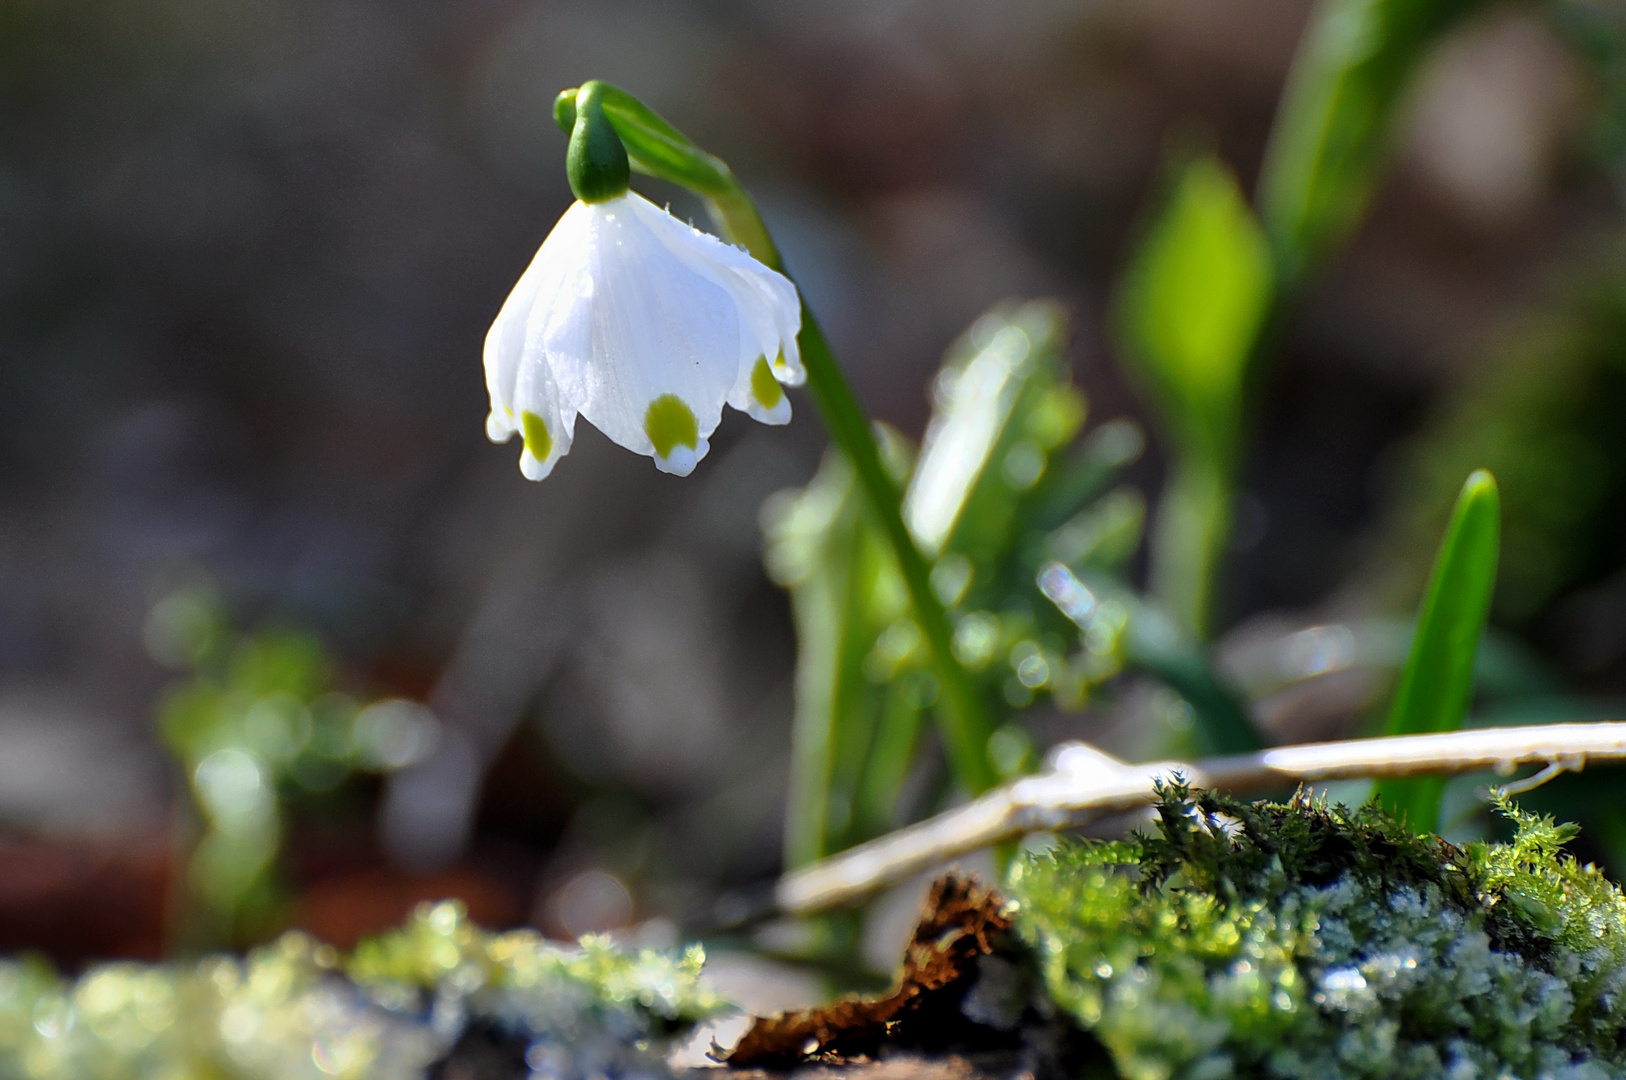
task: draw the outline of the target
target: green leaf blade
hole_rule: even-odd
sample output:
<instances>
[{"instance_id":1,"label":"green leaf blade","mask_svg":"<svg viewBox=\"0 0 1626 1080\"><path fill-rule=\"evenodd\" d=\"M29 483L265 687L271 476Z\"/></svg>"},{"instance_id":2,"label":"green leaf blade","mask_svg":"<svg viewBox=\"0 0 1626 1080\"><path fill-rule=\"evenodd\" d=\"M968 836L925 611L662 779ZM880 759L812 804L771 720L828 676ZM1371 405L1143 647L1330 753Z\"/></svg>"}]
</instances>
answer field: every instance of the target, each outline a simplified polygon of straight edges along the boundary
<instances>
[{"instance_id":1,"label":"green leaf blade","mask_svg":"<svg viewBox=\"0 0 1626 1080\"><path fill-rule=\"evenodd\" d=\"M1419 616L1409 658L1396 689L1384 733L1402 735L1460 729L1471 700L1475 657L1485 628L1495 582L1500 546L1500 496L1496 480L1483 468L1472 473L1463 486L1437 556ZM1404 815L1416 831L1432 831L1436 826L1443 781L1432 779L1388 780L1377 785L1377 794L1397 816Z\"/></svg>"},{"instance_id":2,"label":"green leaf blade","mask_svg":"<svg viewBox=\"0 0 1626 1080\"><path fill-rule=\"evenodd\" d=\"M1424 58L1445 32L1485 5L1485 0L1322 0L1300 47L1272 134L1260 183L1260 204L1284 283L1296 281L1306 269L1349 237L1366 210L1391 143L1395 115Z\"/></svg>"}]
</instances>

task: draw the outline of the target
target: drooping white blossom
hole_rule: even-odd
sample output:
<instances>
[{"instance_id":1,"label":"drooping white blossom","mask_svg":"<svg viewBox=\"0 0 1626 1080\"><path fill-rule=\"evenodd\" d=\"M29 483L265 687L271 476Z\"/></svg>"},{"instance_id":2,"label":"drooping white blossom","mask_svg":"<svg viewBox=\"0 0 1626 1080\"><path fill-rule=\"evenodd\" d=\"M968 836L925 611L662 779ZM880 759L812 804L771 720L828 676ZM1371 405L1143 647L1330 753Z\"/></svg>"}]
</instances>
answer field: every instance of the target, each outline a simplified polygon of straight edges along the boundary
<instances>
[{"instance_id":1,"label":"drooping white blossom","mask_svg":"<svg viewBox=\"0 0 1626 1080\"><path fill-rule=\"evenodd\" d=\"M660 470L686 476L705 455L725 403L767 424L786 424L792 412L780 384L799 385L805 377L795 339L802 321L793 283L744 252L679 220L632 191L601 202L575 202L556 225L507 299L486 337L484 361L491 406L486 432L497 443L522 435L521 470L531 480L543 479L570 447L578 413L622 447L651 456Z\"/></svg>"}]
</instances>

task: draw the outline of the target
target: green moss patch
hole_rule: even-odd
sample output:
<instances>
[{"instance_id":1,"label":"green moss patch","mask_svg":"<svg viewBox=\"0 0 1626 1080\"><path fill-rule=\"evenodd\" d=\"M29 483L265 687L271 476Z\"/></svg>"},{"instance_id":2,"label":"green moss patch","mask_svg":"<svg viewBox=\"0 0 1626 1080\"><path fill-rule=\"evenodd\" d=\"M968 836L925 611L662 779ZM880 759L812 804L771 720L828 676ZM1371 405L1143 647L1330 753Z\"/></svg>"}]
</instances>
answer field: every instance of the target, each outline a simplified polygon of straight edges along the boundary
<instances>
[{"instance_id":1,"label":"green moss patch","mask_svg":"<svg viewBox=\"0 0 1626 1080\"><path fill-rule=\"evenodd\" d=\"M546 1076L558 1080L667 1076L663 1054L694 1022L716 1012L722 1003L698 980L703 957L698 947L679 955L617 951L605 938L586 938L576 947L557 947L530 931L490 934L471 924L458 904L424 905L404 927L363 943L349 958L294 932L243 957L211 956L195 963L99 965L75 979L63 979L40 961L0 961L0 1078L7 1080L127 1080L145 1077L196 1080L418 1080L424 1077Z\"/></svg>"},{"instance_id":2,"label":"green moss patch","mask_svg":"<svg viewBox=\"0 0 1626 1080\"><path fill-rule=\"evenodd\" d=\"M1018 861L1009 876L1017 933L1034 949L1048 997L1104 1045L1119 1073L1129 1080L1253 1078L1598 1078L1626 1076L1626 907L1618 887L1560 850L1575 830L1501 804L1518 829L1513 843L1460 846L1410 834L1375 806L1352 811L1300 796L1285 804L1250 804L1173 785L1161 792L1156 832L1124 842L1069 842Z\"/></svg>"}]
</instances>

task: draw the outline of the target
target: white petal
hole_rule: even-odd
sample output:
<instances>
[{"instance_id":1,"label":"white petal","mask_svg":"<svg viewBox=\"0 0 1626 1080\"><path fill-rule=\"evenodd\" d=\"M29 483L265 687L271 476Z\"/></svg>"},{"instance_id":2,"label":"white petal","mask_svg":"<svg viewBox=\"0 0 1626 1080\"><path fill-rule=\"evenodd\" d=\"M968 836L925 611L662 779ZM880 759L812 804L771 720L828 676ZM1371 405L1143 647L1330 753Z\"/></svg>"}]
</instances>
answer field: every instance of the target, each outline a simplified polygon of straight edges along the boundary
<instances>
[{"instance_id":1,"label":"white petal","mask_svg":"<svg viewBox=\"0 0 1626 1080\"><path fill-rule=\"evenodd\" d=\"M652 404L673 397L692 415L695 430L684 437L697 462L707 449L706 440L720 421L721 407L737 377L741 326L733 298L713 281L673 255L626 205L633 195L586 207L591 214L584 286L561 289L545 315L545 349L563 401L579 405L581 414L619 445L654 457L658 451L647 430ZM692 463L670 457L665 464L675 469Z\"/></svg>"},{"instance_id":2,"label":"white petal","mask_svg":"<svg viewBox=\"0 0 1626 1080\"><path fill-rule=\"evenodd\" d=\"M760 422L772 425L787 424L792 417L790 402L765 357L759 355L750 369L743 371L730 391L727 402L734 409L745 412Z\"/></svg>"},{"instance_id":3,"label":"white petal","mask_svg":"<svg viewBox=\"0 0 1626 1080\"><path fill-rule=\"evenodd\" d=\"M545 355L539 350L529 350L522 361L516 385L513 411L523 440L520 462L521 471L530 480L541 480L550 474L558 459L568 453L572 444L576 410L565 408Z\"/></svg>"},{"instance_id":4,"label":"white petal","mask_svg":"<svg viewBox=\"0 0 1626 1080\"><path fill-rule=\"evenodd\" d=\"M790 386L800 386L806 382L806 372L800 356L799 347L800 311L798 310L794 329L782 339L784 343L782 352L773 365L774 374L784 384Z\"/></svg>"},{"instance_id":5,"label":"white petal","mask_svg":"<svg viewBox=\"0 0 1626 1080\"><path fill-rule=\"evenodd\" d=\"M727 275L733 293L739 299L742 317L751 319L760 344L749 359L742 363L742 376L749 372L759 356L770 363L770 370L779 381L788 385L800 385L806 380L800 361L797 337L800 327L800 310L794 289L787 279L751 259L753 269L726 265L719 267L719 272Z\"/></svg>"},{"instance_id":6,"label":"white petal","mask_svg":"<svg viewBox=\"0 0 1626 1080\"><path fill-rule=\"evenodd\" d=\"M550 234L497 317L486 339L485 366L492 406L487 428L493 441L526 434L520 467L532 479L544 478L570 446L578 413L623 447L653 456L660 470L686 476L706 454L725 402L767 423L788 423L791 409L778 384L803 380L795 336L800 327L800 307L793 284L741 251L684 224L633 193L599 204L574 204Z\"/></svg>"},{"instance_id":7,"label":"white petal","mask_svg":"<svg viewBox=\"0 0 1626 1080\"><path fill-rule=\"evenodd\" d=\"M490 404L487 426L488 437L495 442L506 441L522 429L516 400L516 387L527 351L527 327L539 297L550 296L557 291L561 278L568 273L575 253L580 249L585 218L573 206L561 219L550 233L504 303L486 336L484 347L484 364ZM541 355L532 355L532 363L541 361Z\"/></svg>"},{"instance_id":8,"label":"white petal","mask_svg":"<svg viewBox=\"0 0 1626 1080\"><path fill-rule=\"evenodd\" d=\"M766 354L776 378L785 385L798 386L805 382L805 373L800 358L798 338L801 327L801 307L795 288L789 279L746 256L747 265L730 267L756 294L775 325L777 350Z\"/></svg>"},{"instance_id":9,"label":"white petal","mask_svg":"<svg viewBox=\"0 0 1626 1080\"><path fill-rule=\"evenodd\" d=\"M738 302L742 318L757 340L757 347L742 357L742 375L748 375L759 355L767 357L777 378L788 385L799 385L805 380L796 340L801 324L800 304L794 284L744 251L679 220L640 197L632 195L634 210L672 252L726 289Z\"/></svg>"}]
</instances>

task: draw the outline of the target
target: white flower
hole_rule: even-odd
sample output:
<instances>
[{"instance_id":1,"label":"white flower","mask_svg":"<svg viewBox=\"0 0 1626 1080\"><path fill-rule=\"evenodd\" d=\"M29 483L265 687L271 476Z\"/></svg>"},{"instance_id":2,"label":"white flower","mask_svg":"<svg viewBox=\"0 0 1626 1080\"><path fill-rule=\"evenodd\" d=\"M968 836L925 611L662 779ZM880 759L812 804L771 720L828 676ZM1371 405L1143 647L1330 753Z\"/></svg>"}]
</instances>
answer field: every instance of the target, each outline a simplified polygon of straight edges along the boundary
<instances>
[{"instance_id":1,"label":"white flower","mask_svg":"<svg viewBox=\"0 0 1626 1080\"><path fill-rule=\"evenodd\" d=\"M521 470L531 480L542 480L569 449L578 412L620 446L653 457L661 470L686 476L705 455L725 403L768 424L786 424L792 412L780 384L799 385L805 377L796 345L801 310L792 282L743 252L682 222L631 191L600 202L575 202L558 222L504 304L485 339L484 361L491 406L486 432L496 443L522 435Z\"/></svg>"}]
</instances>

